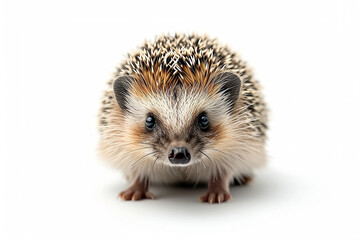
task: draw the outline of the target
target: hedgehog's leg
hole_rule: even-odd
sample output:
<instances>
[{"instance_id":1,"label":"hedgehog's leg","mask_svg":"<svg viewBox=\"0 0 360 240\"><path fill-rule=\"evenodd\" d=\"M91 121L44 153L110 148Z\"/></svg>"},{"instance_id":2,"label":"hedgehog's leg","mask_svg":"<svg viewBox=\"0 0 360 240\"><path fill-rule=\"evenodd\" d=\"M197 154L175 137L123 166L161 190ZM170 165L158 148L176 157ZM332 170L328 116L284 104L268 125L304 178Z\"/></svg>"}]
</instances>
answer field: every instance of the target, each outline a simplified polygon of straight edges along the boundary
<instances>
[{"instance_id":1,"label":"hedgehog's leg","mask_svg":"<svg viewBox=\"0 0 360 240\"><path fill-rule=\"evenodd\" d=\"M126 190L119 193L118 197L119 197L124 200L128 201L129 200L134 200L132 201L140 200L146 198L150 199L154 199L154 197L152 193L148 191L149 179L147 178L144 179L136 178L132 185L127 189Z\"/></svg>"},{"instance_id":2,"label":"hedgehog's leg","mask_svg":"<svg viewBox=\"0 0 360 240\"><path fill-rule=\"evenodd\" d=\"M230 177L228 176L224 177L224 176L215 175L213 176L212 176L209 182L208 191L207 193L201 196L200 200L203 202L208 202L211 204L216 202L219 203L224 202L232 198L229 192L229 187Z\"/></svg>"}]
</instances>

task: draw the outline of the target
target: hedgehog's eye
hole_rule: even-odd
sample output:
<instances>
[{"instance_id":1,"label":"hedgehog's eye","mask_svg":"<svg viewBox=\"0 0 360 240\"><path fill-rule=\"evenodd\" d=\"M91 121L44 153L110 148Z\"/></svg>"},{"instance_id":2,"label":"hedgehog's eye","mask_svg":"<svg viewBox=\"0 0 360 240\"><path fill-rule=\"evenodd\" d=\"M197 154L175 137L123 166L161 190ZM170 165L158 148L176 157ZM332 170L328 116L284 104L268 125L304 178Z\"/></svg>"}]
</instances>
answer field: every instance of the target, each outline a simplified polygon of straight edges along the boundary
<instances>
[{"instance_id":1,"label":"hedgehog's eye","mask_svg":"<svg viewBox=\"0 0 360 240\"><path fill-rule=\"evenodd\" d=\"M156 122L155 117L151 116L148 116L146 119L146 120L145 124L147 129L151 131L152 130L156 127Z\"/></svg>"},{"instance_id":2,"label":"hedgehog's eye","mask_svg":"<svg viewBox=\"0 0 360 240\"><path fill-rule=\"evenodd\" d=\"M198 124L201 130L206 131L209 127L209 120L207 116L205 115L201 115L198 119Z\"/></svg>"}]
</instances>

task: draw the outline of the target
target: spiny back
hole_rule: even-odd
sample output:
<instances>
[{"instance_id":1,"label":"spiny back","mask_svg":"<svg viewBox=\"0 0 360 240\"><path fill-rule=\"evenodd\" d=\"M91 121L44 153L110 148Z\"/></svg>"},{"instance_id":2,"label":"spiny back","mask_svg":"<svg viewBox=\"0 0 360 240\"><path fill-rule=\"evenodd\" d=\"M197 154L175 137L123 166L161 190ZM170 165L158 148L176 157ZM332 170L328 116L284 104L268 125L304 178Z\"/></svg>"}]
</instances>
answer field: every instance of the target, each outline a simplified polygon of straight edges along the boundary
<instances>
[{"instance_id":1,"label":"spiny back","mask_svg":"<svg viewBox=\"0 0 360 240\"><path fill-rule=\"evenodd\" d=\"M112 88L113 82L116 77L126 75L133 76L135 80L133 83L134 94L144 95L159 91L165 91L175 86L182 85L186 87L196 86L200 89L205 88L209 91L215 91L214 84L211 84L214 76L220 72L225 71L229 71L236 74L240 77L242 84L241 94L239 99L252 115L252 119L253 124L259 131L259 136L264 136L267 118L265 106L263 102L258 83L253 79L250 71L246 66L245 62L241 61L238 56L227 47L218 43L216 39L212 39L204 35L164 35L159 37L153 42L146 42L135 52L128 54L127 59L121 63L117 70L113 79L108 82L109 88L105 93L102 110L100 114L101 126L106 126L108 121L108 115L113 109L116 102Z\"/></svg>"}]
</instances>

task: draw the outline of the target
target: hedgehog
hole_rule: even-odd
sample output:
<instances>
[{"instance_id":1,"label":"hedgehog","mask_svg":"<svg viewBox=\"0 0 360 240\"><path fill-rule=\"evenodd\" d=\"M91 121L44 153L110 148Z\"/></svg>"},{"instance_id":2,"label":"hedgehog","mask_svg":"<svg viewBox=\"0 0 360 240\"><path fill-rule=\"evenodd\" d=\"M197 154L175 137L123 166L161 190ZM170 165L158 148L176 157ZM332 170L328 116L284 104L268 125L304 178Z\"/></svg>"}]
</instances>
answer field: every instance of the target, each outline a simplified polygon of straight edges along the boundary
<instances>
[{"instance_id":1,"label":"hedgehog","mask_svg":"<svg viewBox=\"0 0 360 240\"><path fill-rule=\"evenodd\" d=\"M227 46L219 44L217 40L204 35L190 34L159 35L154 41L146 41L134 52L130 53L117 69L108 83L108 87L104 94L99 115L99 126L100 132L99 151L102 158L113 166L121 170L130 184L129 188L119 193L119 197L124 200L154 199L154 195L149 190L150 183L163 183L167 184L186 183L196 184L200 182L208 184L207 192L199 198L202 202L221 203L231 199L229 189L231 184L243 185L253 179L253 169L261 167L266 163L266 153L265 148L267 124L267 110L259 85L244 61Z\"/></svg>"}]
</instances>

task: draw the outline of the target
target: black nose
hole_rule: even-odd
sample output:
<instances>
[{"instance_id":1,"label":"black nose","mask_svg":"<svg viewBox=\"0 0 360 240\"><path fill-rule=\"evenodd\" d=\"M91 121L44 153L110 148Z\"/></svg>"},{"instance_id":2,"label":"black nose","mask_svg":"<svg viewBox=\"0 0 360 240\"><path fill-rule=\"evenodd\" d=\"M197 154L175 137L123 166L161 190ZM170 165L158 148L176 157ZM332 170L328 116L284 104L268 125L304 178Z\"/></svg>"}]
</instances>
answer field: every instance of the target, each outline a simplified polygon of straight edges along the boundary
<instances>
[{"instance_id":1,"label":"black nose","mask_svg":"<svg viewBox=\"0 0 360 240\"><path fill-rule=\"evenodd\" d=\"M171 163L176 164L185 164L189 162L191 158L191 157L190 153L186 147L175 147L170 150L168 157Z\"/></svg>"}]
</instances>

